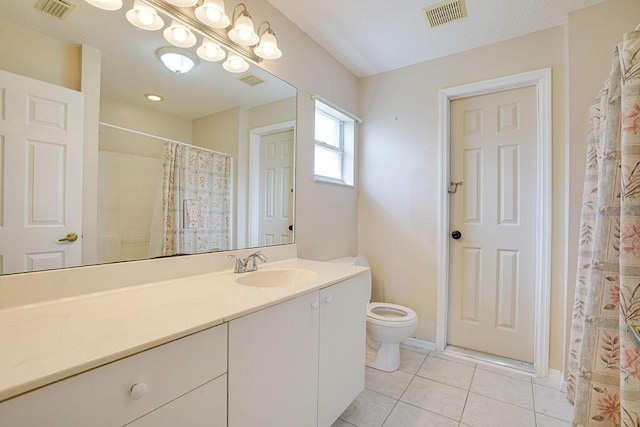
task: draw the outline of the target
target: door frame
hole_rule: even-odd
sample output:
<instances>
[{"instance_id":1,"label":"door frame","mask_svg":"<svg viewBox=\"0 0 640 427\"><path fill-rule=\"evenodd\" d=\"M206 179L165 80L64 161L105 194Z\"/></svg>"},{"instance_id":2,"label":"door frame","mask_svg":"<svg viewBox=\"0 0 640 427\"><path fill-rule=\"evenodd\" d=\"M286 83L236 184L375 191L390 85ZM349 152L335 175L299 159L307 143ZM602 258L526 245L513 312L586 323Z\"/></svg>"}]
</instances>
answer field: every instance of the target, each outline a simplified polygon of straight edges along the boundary
<instances>
[{"instance_id":1,"label":"door frame","mask_svg":"<svg viewBox=\"0 0 640 427\"><path fill-rule=\"evenodd\" d=\"M260 176L259 172L260 164L260 157L261 137L291 130L293 131L293 146L294 150L292 154L294 156L293 163L295 164L296 121L292 120L252 129L250 131L249 166L249 199L247 215L247 241L248 247L254 247L258 246L259 234L258 235L259 227L250 219L255 218L259 215L259 182ZM291 214L294 216L293 221L295 225L295 208ZM292 240L294 235L294 230L292 230ZM295 185L295 178L293 184Z\"/></svg>"},{"instance_id":2,"label":"door frame","mask_svg":"<svg viewBox=\"0 0 640 427\"><path fill-rule=\"evenodd\" d=\"M450 123L450 105L453 100L532 86L536 87L537 103L536 147L537 159L536 194L535 266L534 329L534 368L538 377L548 377L549 368L551 260L552 190L552 165L551 161L552 135L552 92L551 67L518 74L439 90L439 106L440 122L439 143L442 148L440 181L438 198L440 206L439 212L438 243L439 251L437 292L436 351L443 352L447 344L448 301L449 291L449 228L450 202L447 190L450 179L450 150L451 146Z\"/></svg>"}]
</instances>

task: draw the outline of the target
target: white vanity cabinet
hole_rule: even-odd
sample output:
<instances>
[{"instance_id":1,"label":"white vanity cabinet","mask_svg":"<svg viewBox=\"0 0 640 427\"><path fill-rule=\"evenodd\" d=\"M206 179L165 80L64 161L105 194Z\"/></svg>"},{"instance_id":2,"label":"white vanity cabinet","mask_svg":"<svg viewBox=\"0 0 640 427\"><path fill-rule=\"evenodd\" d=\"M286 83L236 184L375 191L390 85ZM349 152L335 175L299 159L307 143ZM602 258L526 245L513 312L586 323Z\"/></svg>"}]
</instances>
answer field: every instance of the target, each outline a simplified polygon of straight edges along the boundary
<instances>
[{"instance_id":1,"label":"white vanity cabinet","mask_svg":"<svg viewBox=\"0 0 640 427\"><path fill-rule=\"evenodd\" d=\"M370 293L370 277L369 272L328 287L234 320L229 323L229 427L305 427L310 426L329 427L341 413L357 396L364 387L364 369L366 326L366 307Z\"/></svg>"},{"instance_id":2,"label":"white vanity cabinet","mask_svg":"<svg viewBox=\"0 0 640 427\"><path fill-rule=\"evenodd\" d=\"M49 427L100 426L121 426L131 423L134 427L171 425L208 426L226 426L227 323L213 328L182 338L24 394L0 403L0 425L19 427L45 426Z\"/></svg>"}]
</instances>

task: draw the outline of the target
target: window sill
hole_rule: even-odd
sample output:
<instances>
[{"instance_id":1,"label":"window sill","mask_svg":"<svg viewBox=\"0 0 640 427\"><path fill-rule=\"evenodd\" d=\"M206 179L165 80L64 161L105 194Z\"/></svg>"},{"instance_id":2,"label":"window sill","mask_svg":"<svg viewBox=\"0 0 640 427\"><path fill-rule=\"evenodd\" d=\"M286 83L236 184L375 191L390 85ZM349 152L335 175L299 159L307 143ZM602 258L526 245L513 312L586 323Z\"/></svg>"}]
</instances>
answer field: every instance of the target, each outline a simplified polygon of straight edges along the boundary
<instances>
[{"instance_id":1,"label":"window sill","mask_svg":"<svg viewBox=\"0 0 640 427\"><path fill-rule=\"evenodd\" d=\"M314 182L337 185L344 187L355 188L355 184L349 184L341 180L338 180L330 178L319 176L314 176L313 182L314 180Z\"/></svg>"}]
</instances>

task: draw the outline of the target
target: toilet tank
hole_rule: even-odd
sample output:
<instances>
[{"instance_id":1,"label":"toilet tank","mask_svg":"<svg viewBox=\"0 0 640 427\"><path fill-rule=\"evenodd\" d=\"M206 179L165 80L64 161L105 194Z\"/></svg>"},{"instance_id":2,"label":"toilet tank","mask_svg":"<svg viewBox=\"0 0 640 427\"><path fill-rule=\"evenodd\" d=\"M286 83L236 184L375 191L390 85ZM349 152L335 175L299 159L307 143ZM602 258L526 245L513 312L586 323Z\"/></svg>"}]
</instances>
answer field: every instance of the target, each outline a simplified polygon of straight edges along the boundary
<instances>
[{"instance_id":1,"label":"toilet tank","mask_svg":"<svg viewBox=\"0 0 640 427\"><path fill-rule=\"evenodd\" d=\"M368 261L364 255L358 255L354 257L344 257L332 259L327 262L337 263L350 264L356 266L367 267L371 267Z\"/></svg>"},{"instance_id":2,"label":"toilet tank","mask_svg":"<svg viewBox=\"0 0 640 427\"><path fill-rule=\"evenodd\" d=\"M364 255L358 255L354 257L344 257L332 259L327 262L335 263L348 264L356 266L365 267L370 267L369 263L367 259ZM370 279L369 281L369 290L368 288L369 302L371 297L372 284ZM371 275L369 272L369 277L371 280Z\"/></svg>"}]
</instances>

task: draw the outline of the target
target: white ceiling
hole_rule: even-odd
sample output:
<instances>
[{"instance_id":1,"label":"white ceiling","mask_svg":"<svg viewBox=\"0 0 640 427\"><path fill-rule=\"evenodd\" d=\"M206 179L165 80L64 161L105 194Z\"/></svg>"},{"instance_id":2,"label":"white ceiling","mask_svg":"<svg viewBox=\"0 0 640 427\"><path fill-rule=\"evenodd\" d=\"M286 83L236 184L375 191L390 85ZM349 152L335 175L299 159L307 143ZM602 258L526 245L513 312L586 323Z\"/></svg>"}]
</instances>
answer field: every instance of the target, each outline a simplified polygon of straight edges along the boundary
<instances>
[{"instance_id":1,"label":"white ceiling","mask_svg":"<svg viewBox=\"0 0 640 427\"><path fill-rule=\"evenodd\" d=\"M433 0L267 0L357 76L362 77L372 75L494 43L565 23L568 12L596 4L606 0L466 0L468 17L433 28L429 28L421 9L438 2Z\"/></svg>"}]
</instances>

